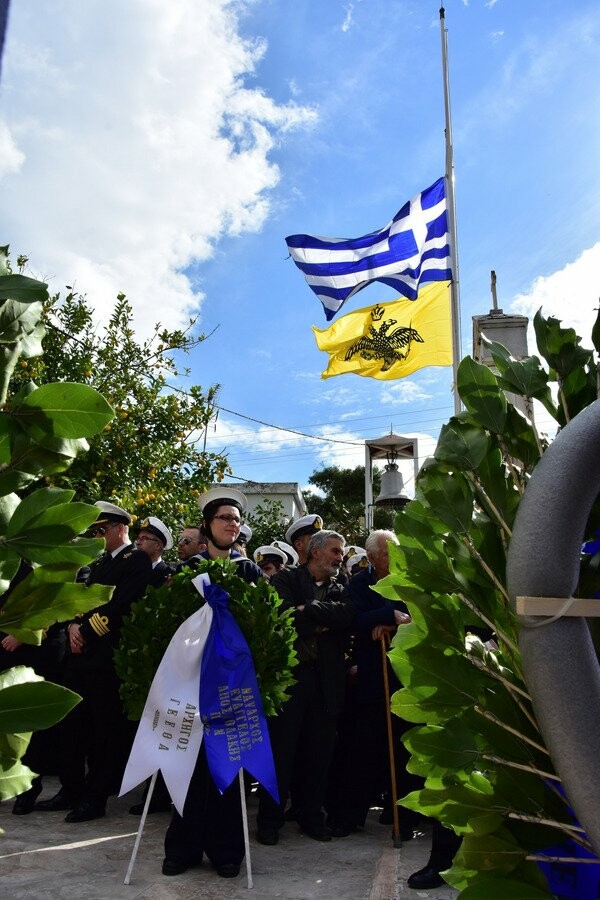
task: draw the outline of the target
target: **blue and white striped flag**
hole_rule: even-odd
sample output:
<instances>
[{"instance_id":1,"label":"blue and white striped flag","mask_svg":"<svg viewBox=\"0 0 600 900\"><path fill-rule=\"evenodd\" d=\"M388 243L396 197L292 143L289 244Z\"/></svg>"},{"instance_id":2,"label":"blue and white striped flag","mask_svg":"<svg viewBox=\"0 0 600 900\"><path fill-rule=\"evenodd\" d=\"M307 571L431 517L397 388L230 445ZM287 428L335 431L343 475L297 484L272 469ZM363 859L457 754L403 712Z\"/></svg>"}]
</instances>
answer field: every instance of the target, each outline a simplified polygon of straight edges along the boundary
<instances>
[{"instance_id":1,"label":"blue and white striped flag","mask_svg":"<svg viewBox=\"0 0 600 900\"><path fill-rule=\"evenodd\" d=\"M446 208L445 181L443 177L404 205L391 222L383 228L368 235L355 239L339 239L298 234L286 238L291 257L305 276L307 283L323 304L327 320L331 320L347 299L374 281L383 282L410 300L416 300L420 284L439 280L446 281L452 280L452 266Z\"/></svg>"}]
</instances>

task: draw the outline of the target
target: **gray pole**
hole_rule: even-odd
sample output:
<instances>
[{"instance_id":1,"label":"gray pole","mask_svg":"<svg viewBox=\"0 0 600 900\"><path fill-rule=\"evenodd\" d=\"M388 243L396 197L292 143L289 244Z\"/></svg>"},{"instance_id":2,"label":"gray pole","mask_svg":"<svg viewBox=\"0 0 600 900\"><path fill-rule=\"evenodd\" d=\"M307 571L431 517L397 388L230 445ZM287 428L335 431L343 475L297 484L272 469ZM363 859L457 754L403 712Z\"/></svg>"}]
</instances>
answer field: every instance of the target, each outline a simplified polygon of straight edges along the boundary
<instances>
[{"instance_id":1,"label":"gray pole","mask_svg":"<svg viewBox=\"0 0 600 900\"><path fill-rule=\"evenodd\" d=\"M454 187L454 168L448 66L447 30L445 26L445 11L443 6L439 10L442 47L442 60L444 95L445 121L446 169L445 174L448 224L453 265L453 278L450 286L453 354L453 388L455 412L457 415L461 410L461 404L457 388L457 373L462 354L460 322L460 301L458 251L456 221Z\"/></svg>"}]
</instances>

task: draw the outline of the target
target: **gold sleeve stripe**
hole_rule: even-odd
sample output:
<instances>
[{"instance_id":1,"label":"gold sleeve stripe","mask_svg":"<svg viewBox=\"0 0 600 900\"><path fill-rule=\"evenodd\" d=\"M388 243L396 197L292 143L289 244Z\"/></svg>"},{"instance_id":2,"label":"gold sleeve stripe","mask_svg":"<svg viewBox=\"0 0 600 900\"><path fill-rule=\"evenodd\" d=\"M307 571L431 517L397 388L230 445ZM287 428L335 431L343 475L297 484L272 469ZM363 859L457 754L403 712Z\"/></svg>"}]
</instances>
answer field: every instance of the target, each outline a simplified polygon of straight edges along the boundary
<instances>
[{"instance_id":1,"label":"gold sleeve stripe","mask_svg":"<svg viewBox=\"0 0 600 900\"><path fill-rule=\"evenodd\" d=\"M109 620L107 616L100 616L99 613L94 613L94 615L90 618L89 623L92 629L100 636L105 636L110 631L108 624Z\"/></svg>"}]
</instances>

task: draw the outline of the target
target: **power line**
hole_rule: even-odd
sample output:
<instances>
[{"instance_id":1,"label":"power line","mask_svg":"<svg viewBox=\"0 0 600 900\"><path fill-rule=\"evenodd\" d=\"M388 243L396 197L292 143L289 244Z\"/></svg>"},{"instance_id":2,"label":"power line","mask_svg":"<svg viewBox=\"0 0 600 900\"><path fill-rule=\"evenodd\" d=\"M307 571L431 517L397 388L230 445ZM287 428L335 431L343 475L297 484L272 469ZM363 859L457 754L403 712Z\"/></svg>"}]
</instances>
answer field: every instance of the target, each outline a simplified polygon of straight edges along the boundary
<instances>
[{"instance_id":1,"label":"power line","mask_svg":"<svg viewBox=\"0 0 600 900\"><path fill-rule=\"evenodd\" d=\"M217 404L216 408L222 411L235 416L251 421L269 428L295 434L310 439L332 443L336 443L349 444L357 446L361 445L361 442L330 438L309 434L281 426L271 424L250 416L233 411Z\"/></svg>"}]
</instances>

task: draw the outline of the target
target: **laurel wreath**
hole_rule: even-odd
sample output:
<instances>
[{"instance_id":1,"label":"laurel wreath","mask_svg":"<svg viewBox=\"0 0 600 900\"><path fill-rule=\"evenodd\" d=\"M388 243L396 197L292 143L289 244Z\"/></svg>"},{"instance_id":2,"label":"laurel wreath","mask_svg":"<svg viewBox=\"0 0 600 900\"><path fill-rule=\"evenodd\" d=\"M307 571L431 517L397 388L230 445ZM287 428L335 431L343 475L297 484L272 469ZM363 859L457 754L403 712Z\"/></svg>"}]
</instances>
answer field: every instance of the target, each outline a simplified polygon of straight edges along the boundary
<instances>
[{"instance_id":1,"label":"laurel wreath","mask_svg":"<svg viewBox=\"0 0 600 900\"><path fill-rule=\"evenodd\" d=\"M288 698L286 691L295 681L291 671L297 663L294 645L297 635L292 619L293 610L281 610L281 599L264 578L255 586L238 577L236 564L228 559L205 560L195 570L185 569L160 588L148 588L143 598L132 605L130 614L122 622L120 644L115 653L115 667L121 682L120 692L128 718L136 721L140 719L154 675L172 637L181 624L205 602L192 583L192 579L201 572L206 572L212 580L230 595L229 607L247 642L253 658L265 715L273 715Z\"/></svg>"}]
</instances>

